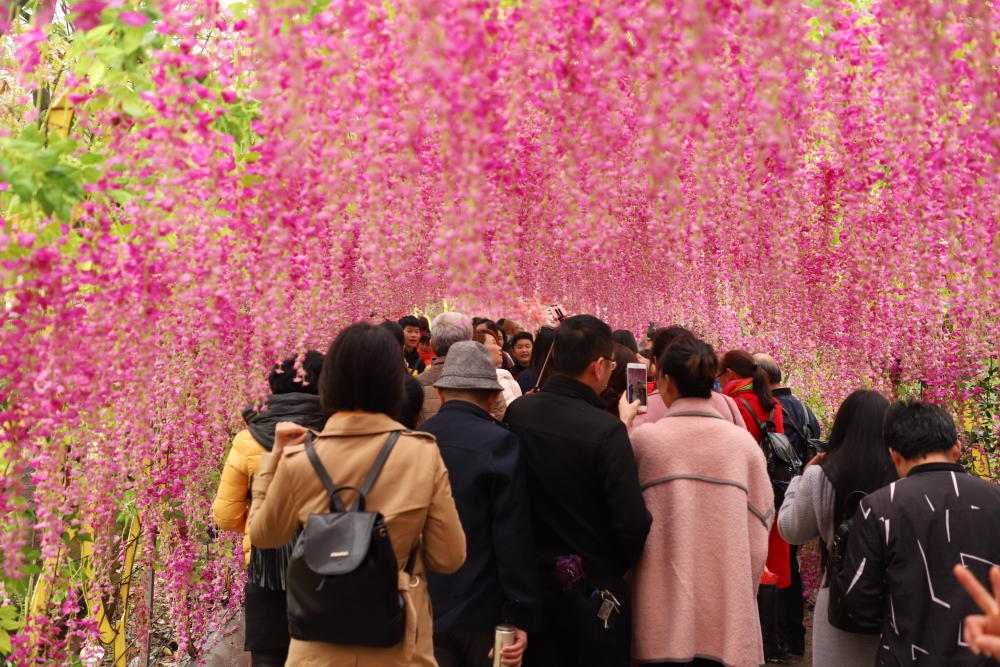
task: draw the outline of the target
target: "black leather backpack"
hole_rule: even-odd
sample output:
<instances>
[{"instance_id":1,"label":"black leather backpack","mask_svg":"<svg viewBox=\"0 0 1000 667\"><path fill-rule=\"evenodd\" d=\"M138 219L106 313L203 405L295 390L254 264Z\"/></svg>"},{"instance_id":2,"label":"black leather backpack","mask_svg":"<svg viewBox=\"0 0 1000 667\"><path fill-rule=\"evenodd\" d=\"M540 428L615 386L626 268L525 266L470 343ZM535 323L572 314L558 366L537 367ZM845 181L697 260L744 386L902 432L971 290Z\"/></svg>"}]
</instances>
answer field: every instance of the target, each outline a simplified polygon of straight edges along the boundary
<instances>
[{"instance_id":1,"label":"black leather backpack","mask_svg":"<svg viewBox=\"0 0 1000 667\"><path fill-rule=\"evenodd\" d=\"M290 637L302 640L388 648L401 642L405 629L405 612L403 599L398 590L398 566L384 518L380 513L365 511L365 500L401 433L396 431L390 434L361 488L334 485L315 452L312 434L307 435L305 449L310 461L330 496L330 513L310 515L292 553L286 577ZM350 509L346 509L338 495L344 490L357 491L357 497ZM412 572L415 551L407 565L407 571Z\"/></svg>"},{"instance_id":2,"label":"black leather backpack","mask_svg":"<svg viewBox=\"0 0 1000 667\"><path fill-rule=\"evenodd\" d=\"M775 408L771 410L766 421L761 422L753 408L745 399L739 398L753 418L761 434L760 445L764 452L766 458L768 474L771 480L775 499L775 506L780 508L791 479L800 474L802 469L802 463L786 435L776 432L774 418Z\"/></svg>"}]
</instances>

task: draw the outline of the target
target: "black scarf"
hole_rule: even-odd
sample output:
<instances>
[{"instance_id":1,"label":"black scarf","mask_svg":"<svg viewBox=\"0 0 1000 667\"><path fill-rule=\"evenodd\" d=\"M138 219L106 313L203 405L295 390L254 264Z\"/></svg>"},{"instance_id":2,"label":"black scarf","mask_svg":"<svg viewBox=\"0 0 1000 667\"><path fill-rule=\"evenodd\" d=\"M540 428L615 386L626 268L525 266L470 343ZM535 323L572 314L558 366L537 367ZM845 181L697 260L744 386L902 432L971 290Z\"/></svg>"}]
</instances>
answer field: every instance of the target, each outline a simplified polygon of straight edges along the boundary
<instances>
[{"instance_id":1,"label":"black scarf","mask_svg":"<svg viewBox=\"0 0 1000 667\"><path fill-rule=\"evenodd\" d=\"M282 394L276 394L269 397L263 410L258 412L251 406L243 411L243 417L254 439L270 452L274 444L275 428L278 422L290 421L314 430L321 430L325 425L329 414L322 410L318 395L293 392Z\"/></svg>"},{"instance_id":2,"label":"black scarf","mask_svg":"<svg viewBox=\"0 0 1000 667\"><path fill-rule=\"evenodd\" d=\"M295 392L273 395L268 398L265 408L259 412L250 407L242 412L249 430L256 441L269 451L273 448L276 424L282 421L290 421L314 430L322 430L329 415L321 409L318 395ZM271 590L285 590L285 573L298 534L285 545L275 549L262 549L252 546L248 574L248 580L259 587Z\"/></svg>"}]
</instances>

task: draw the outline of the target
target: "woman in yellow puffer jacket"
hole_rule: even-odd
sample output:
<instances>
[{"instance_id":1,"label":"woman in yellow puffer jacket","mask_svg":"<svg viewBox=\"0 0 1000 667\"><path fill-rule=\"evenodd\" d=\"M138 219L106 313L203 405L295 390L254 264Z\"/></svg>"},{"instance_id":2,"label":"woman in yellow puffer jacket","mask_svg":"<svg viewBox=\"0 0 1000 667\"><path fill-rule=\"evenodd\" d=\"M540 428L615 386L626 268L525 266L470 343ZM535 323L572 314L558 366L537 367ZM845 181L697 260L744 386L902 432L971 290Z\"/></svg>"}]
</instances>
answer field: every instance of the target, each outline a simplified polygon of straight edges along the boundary
<instances>
[{"instance_id":1,"label":"woman in yellow puffer jacket","mask_svg":"<svg viewBox=\"0 0 1000 667\"><path fill-rule=\"evenodd\" d=\"M284 577L294 539L283 547L275 549L259 549L252 546L247 531L247 517L250 504L250 489L252 478L257 471L260 456L272 449L277 422L290 421L318 431L324 428L328 415L322 410L317 392L318 380L323 361L323 354L310 350L303 359L304 378L298 377L294 357L273 368L268 380L272 393L261 412L248 407L242 414L248 427L236 434L224 466L218 490L212 506L213 516L220 528L244 533L243 546L248 571L244 604L246 627L244 649L251 652L252 667L270 667L284 665L290 640L288 635Z\"/></svg>"}]
</instances>

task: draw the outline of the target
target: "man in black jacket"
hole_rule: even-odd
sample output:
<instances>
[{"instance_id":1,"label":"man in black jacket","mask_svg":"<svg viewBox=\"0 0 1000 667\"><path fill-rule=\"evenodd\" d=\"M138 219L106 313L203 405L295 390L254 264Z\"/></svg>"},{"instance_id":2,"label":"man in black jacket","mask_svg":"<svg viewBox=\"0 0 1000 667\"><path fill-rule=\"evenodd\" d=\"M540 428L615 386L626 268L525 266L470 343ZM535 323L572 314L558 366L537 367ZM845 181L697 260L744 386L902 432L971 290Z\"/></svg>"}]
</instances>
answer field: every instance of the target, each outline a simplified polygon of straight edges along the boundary
<instances>
[{"instance_id":1,"label":"man in black jacket","mask_svg":"<svg viewBox=\"0 0 1000 667\"><path fill-rule=\"evenodd\" d=\"M819 422L811 409L792 394L792 390L782 383L782 373L776 361L770 355L755 353L753 358L767 374L772 394L782 406L785 433L804 466L812 458L808 450L808 438L820 438L821 432ZM804 601L803 586L798 557L799 545L789 545L791 585L777 591L779 633L781 646L796 655L803 655L805 651Z\"/></svg>"},{"instance_id":2,"label":"man in black jacket","mask_svg":"<svg viewBox=\"0 0 1000 667\"><path fill-rule=\"evenodd\" d=\"M1000 562L1000 488L971 475L956 463L960 453L954 423L946 411L935 405L919 402L898 402L890 406L885 418L884 437L901 479L861 500L852 526L843 563L831 581L831 623L838 617L855 628L881 634L880 648L873 660L877 666L918 665L980 666L988 664L989 658L973 654L962 640L963 617L976 612L976 606L951 573L956 564L966 565L981 581L988 581L988 567Z\"/></svg>"},{"instance_id":3,"label":"man in black jacket","mask_svg":"<svg viewBox=\"0 0 1000 667\"><path fill-rule=\"evenodd\" d=\"M512 657L523 654L528 630L533 630L538 621L540 600L537 564L531 538L530 512L518 438L488 414L502 391L492 359L484 345L469 340L452 344L435 385L443 403L439 412L421 425L421 430L435 435L448 472L456 504L467 539L467 556L462 568L450 575L427 573L433 609L435 657L441 667L487 667L493 663L488 657L493 645L495 625L502 622L514 625L517 629L515 645L504 651Z\"/></svg>"},{"instance_id":4,"label":"man in black jacket","mask_svg":"<svg viewBox=\"0 0 1000 667\"><path fill-rule=\"evenodd\" d=\"M614 368L612 332L607 325L593 316L581 315L565 319L557 330L550 364L553 374L540 392L513 401L505 415L511 429L521 440L526 466L536 548L543 575L545 626L532 636L525 663L542 667L628 667L631 625L624 575L640 558L651 522L639 485L635 461L624 424L604 410L600 397Z\"/></svg>"}]
</instances>

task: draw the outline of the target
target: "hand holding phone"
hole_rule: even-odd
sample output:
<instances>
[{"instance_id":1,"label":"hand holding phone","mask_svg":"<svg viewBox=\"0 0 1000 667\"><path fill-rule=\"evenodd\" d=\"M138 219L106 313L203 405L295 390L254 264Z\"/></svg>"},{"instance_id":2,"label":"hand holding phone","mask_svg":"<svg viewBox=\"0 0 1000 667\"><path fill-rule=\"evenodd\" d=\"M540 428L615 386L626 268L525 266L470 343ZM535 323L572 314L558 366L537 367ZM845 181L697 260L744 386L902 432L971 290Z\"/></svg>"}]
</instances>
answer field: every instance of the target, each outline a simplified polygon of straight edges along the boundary
<instances>
[{"instance_id":1,"label":"hand holding phone","mask_svg":"<svg viewBox=\"0 0 1000 667\"><path fill-rule=\"evenodd\" d=\"M637 400L640 402L638 413L646 413L648 408L647 397L647 369L645 364L634 362L627 365L626 376L627 385L626 389L627 393L627 402L631 403Z\"/></svg>"}]
</instances>

